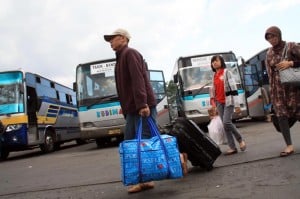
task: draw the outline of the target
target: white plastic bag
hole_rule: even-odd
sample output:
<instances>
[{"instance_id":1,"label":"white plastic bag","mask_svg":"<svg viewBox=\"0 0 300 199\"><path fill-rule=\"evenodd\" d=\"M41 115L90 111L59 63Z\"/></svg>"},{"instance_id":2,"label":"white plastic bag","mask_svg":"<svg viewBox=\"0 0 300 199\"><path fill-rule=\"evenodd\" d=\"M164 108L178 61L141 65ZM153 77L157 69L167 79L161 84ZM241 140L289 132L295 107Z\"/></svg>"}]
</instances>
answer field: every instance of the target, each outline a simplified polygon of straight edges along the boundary
<instances>
[{"instance_id":1,"label":"white plastic bag","mask_svg":"<svg viewBox=\"0 0 300 199\"><path fill-rule=\"evenodd\" d=\"M219 145L222 144L226 144L227 140L226 139L225 132L221 118L217 115L218 116L213 117L207 127L208 127L208 129L209 135L214 142Z\"/></svg>"}]
</instances>

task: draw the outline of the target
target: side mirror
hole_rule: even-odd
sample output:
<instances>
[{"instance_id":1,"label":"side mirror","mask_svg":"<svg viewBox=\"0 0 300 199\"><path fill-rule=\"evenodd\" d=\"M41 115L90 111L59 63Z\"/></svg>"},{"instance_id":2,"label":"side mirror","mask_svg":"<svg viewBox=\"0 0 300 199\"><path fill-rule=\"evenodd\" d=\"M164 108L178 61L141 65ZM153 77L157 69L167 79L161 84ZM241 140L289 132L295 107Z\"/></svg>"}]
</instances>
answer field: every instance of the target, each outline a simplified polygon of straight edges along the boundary
<instances>
[{"instance_id":1,"label":"side mirror","mask_svg":"<svg viewBox=\"0 0 300 199\"><path fill-rule=\"evenodd\" d=\"M238 65L245 65L245 61L243 57L241 56L239 56L238 59Z\"/></svg>"},{"instance_id":2,"label":"side mirror","mask_svg":"<svg viewBox=\"0 0 300 199\"><path fill-rule=\"evenodd\" d=\"M176 73L173 77L173 79L174 83L178 83L178 77Z\"/></svg>"},{"instance_id":3,"label":"side mirror","mask_svg":"<svg viewBox=\"0 0 300 199\"><path fill-rule=\"evenodd\" d=\"M20 83L19 87L20 93L23 94L24 94L24 88Z\"/></svg>"},{"instance_id":4,"label":"side mirror","mask_svg":"<svg viewBox=\"0 0 300 199\"><path fill-rule=\"evenodd\" d=\"M77 91L77 87L76 82L73 82L73 91L76 92Z\"/></svg>"}]
</instances>

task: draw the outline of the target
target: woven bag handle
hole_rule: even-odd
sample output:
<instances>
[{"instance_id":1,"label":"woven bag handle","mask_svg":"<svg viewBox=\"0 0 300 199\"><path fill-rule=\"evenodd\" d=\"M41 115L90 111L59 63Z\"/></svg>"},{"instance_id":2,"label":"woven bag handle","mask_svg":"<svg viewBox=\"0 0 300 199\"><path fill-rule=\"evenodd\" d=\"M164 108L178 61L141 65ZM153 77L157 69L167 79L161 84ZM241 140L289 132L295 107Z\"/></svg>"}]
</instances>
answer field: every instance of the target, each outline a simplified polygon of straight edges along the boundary
<instances>
[{"instance_id":1,"label":"woven bag handle","mask_svg":"<svg viewBox=\"0 0 300 199\"><path fill-rule=\"evenodd\" d=\"M147 117L147 123L149 126L152 137L157 136L163 149L164 154L166 158L166 160L168 171L168 178L170 175L170 168L168 160L169 160L166 147L163 140L160 135L159 131L156 124L154 122L153 118L150 116L151 117ZM141 152L141 148L142 122L142 117L141 117L138 124L137 135L138 138L136 139L138 140L137 145L138 143L137 150L138 163L139 167L139 181L142 182L142 173Z\"/></svg>"}]
</instances>

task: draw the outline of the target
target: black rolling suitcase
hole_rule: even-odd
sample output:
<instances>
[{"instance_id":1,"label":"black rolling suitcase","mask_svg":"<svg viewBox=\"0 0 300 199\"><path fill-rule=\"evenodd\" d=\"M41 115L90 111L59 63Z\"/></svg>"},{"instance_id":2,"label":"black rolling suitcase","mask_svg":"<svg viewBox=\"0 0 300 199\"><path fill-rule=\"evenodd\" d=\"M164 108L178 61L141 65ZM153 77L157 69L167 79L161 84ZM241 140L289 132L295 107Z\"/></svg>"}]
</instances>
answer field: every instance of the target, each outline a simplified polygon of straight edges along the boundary
<instances>
[{"instance_id":1,"label":"black rolling suitcase","mask_svg":"<svg viewBox=\"0 0 300 199\"><path fill-rule=\"evenodd\" d=\"M178 144L180 152L184 152L188 154L188 158L193 166L199 166L208 170L210 170L213 168L213 164L218 157L221 153L219 146L198 127L193 121L182 118L177 118L170 133L172 135L177 137Z\"/></svg>"}]
</instances>

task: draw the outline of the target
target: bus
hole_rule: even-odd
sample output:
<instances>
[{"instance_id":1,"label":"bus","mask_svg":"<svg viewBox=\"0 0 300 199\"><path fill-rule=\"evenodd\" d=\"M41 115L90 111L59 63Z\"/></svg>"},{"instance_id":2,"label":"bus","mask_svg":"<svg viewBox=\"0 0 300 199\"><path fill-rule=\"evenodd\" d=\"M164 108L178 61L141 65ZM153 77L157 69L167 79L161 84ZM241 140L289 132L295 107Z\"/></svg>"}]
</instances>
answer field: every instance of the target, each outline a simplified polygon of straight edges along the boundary
<instances>
[{"instance_id":1,"label":"bus","mask_svg":"<svg viewBox=\"0 0 300 199\"><path fill-rule=\"evenodd\" d=\"M265 64L266 53L268 49L267 48L260 51L246 61L244 61L239 67L241 74L242 81L245 89L245 94L247 105L247 113L249 117L255 119L260 120L269 119L267 118L270 111L270 107L269 84L269 80Z\"/></svg>"},{"instance_id":2,"label":"bus","mask_svg":"<svg viewBox=\"0 0 300 199\"><path fill-rule=\"evenodd\" d=\"M81 134L81 139L95 139L98 148L102 147L113 140L121 141L123 137L125 125L125 121L120 104L116 89L114 71L116 60L112 58L112 59L99 60L81 64L78 65L76 69L76 81L73 85L73 89L77 94L77 103L79 114L79 118ZM157 70L148 70L149 78L155 94L158 105L157 106L159 122L158 123L162 129L167 128L170 121L170 114L168 110L168 102L165 90L166 90L165 81L163 71Z\"/></svg>"},{"instance_id":3,"label":"bus","mask_svg":"<svg viewBox=\"0 0 300 199\"><path fill-rule=\"evenodd\" d=\"M208 113L208 109L211 107L210 100L209 90L212 85L213 72L211 68L211 60L212 56L217 55L221 55L224 59L226 66L226 68L232 72L237 83L239 100L240 106L242 111L241 114L234 114L232 119L239 119L247 116L247 109L245 97L245 92L239 70L238 64L238 60L235 54L231 51L223 52L204 54L182 57L178 58L175 64L173 71L173 82L177 85L176 102L178 116L186 118L192 120L197 124L205 128L210 119Z\"/></svg>"},{"instance_id":4,"label":"bus","mask_svg":"<svg viewBox=\"0 0 300 199\"><path fill-rule=\"evenodd\" d=\"M272 121L275 127L278 127L278 120L271 120L271 116L274 112L271 102L269 91L269 80L265 64L266 54L269 48L265 48L254 55L244 62L239 66L241 74L242 81L244 85L245 91L245 95L247 104L248 116L253 119L262 120ZM295 123L291 121L290 126L291 126ZM300 44L298 41L298 45Z\"/></svg>"},{"instance_id":5,"label":"bus","mask_svg":"<svg viewBox=\"0 0 300 199\"><path fill-rule=\"evenodd\" d=\"M78 113L76 103L76 94L72 89L34 73L29 72L25 72L21 70L8 70L0 72L0 120L2 124L0 135L0 157L3 161L9 156L9 152L35 148L38 147L45 153L51 152L58 148L62 143L76 139L78 143L82 143L80 139Z\"/></svg>"}]
</instances>

